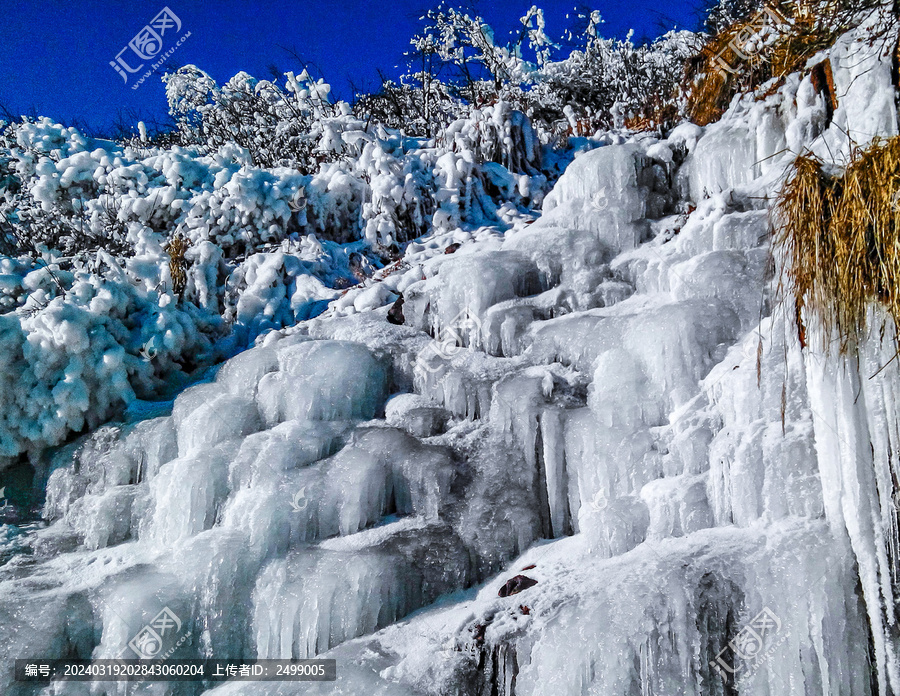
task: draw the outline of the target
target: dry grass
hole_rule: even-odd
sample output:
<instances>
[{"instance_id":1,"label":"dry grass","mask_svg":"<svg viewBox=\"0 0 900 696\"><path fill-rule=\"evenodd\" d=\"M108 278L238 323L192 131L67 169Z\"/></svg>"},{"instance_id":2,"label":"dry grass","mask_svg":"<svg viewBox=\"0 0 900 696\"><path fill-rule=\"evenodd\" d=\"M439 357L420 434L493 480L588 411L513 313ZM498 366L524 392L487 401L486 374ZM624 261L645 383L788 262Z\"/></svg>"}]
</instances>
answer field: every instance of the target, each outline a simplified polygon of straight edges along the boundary
<instances>
[{"instance_id":1,"label":"dry grass","mask_svg":"<svg viewBox=\"0 0 900 696\"><path fill-rule=\"evenodd\" d=\"M771 52L771 72L773 77L782 77L803 69L810 58L820 51L833 45L843 29L829 28L830 22L816 21L808 14L791 17L792 25L792 30L781 35L780 40L773 45Z\"/></svg>"},{"instance_id":2,"label":"dry grass","mask_svg":"<svg viewBox=\"0 0 900 696\"><path fill-rule=\"evenodd\" d=\"M769 4L790 23L790 29L779 33L773 44L748 61L734 50L734 46L749 23L743 22L732 25L710 39L700 55L687 66L685 78L688 85L688 116L697 124L706 125L719 119L727 108L735 94L755 90L773 78L781 78L804 69L808 60L820 51L832 45L838 36L846 30L849 16L841 7L822 2L815 12L797 4L784 2ZM736 72L717 69L717 56Z\"/></svg>"},{"instance_id":3,"label":"dry grass","mask_svg":"<svg viewBox=\"0 0 900 696\"><path fill-rule=\"evenodd\" d=\"M166 251L169 255L170 259L169 264L170 274L173 285L173 292L179 297L181 297L187 285L187 276L186 274L188 263L185 258L185 254L190 245L190 240L180 236L176 236L166 245Z\"/></svg>"},{"instance_id":4,"label":"dry grass","mask_svg":"<svg viewBox=\"0 0 900 696\"><path fill-rule=\"evenodd\" d=\"M688 98L690 120L701 126L705 126L718 120L723 115L729 104L733 95L737 90L730 75L720 71L712 69L706 64L703 71L693 82Z\"/></svg>"},{"instance_id":5,"label":"dry grass","mask_svg":"<svg viewBox=\"0 0 900 696\"><path fill-rule=\"evenodd\" d=\"M645 132L649 131L663 133L675 127L679 121L679 113L676 105L666 102L658 95L652 95L644 105L640 113L625 118L624 123L625 128L635 132Z\"/></svg>"},{"instance_id":6,"label":"dry grass","mask_svg":"<svg viewBox=\"0 0 900 696\"><path fill-rule=\"evenodd\" d=\"M822 161L810 156L799 156L776 206L780 229L776 241L785 250L787 279L800 308L805 308L821 320L825 341L839 340L842 352L851 352L867 332L867 311L874 302L882 305L896 324L900 326L900 137L875 142L867 150L854 153L851 163L839 176L825 172Z\"/></svg>"}]
</instances>

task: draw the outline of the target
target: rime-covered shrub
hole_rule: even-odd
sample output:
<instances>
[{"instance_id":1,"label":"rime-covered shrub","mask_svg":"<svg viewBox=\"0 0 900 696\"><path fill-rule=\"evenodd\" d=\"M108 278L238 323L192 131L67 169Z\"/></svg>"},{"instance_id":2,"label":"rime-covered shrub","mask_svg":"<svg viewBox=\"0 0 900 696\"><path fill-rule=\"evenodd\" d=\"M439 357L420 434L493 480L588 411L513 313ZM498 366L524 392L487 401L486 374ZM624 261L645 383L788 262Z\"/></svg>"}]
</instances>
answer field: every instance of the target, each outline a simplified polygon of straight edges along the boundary
<instances>
[{"instance_id":1,"label":"rime-covered shrub","mask_svg":"<svg viewBox=\"0 0 900 696\"><path fill-rule=\"evenodd\" d=\"M520 111L512 109L508 103L500 102L495 105L476 110L467 118L457 120L446 129L442 137L443 146L454 152L471 152L478 163L491 162L501 164L512 172L533 174L539 172L541 151L537 136L527 116Z\"/></svg>"},{"instance_id":2,"label":"rime-covered shrub","mask_svg":"<svg viewBox=\"0 0 900 696\"><path fill-rule=\"evenodd\" d=\"M331 87L322 80L313 80L305 70L298 77L291 72L286 73L283 87L272 81L257 79L242 71L221 87L207 74L195 66L188 65L164 76L170 111L184 140L199 144L212 151L228 143L235 143L247 151L256 165L264 167L291 166L310 174L323 162L334 160L352 152L340 135L346 130L360 130L364 125L352 119L350 106L344 102L332 103L329 97Z\"/></svg>"},{"instance_id":3,"label":"rime-covered shrub","mask_svg":"<svg viewBox=\"0 0 900 696\"><path fill-rule=\"evenodd\" d=\"M3 271L14 271L23 290L30 294L20 311L0 313L0 349L5 361L0 376L0 398L5 415L0 423L0 461L63 442L71 433L95 427L118 413L138 397L148 398L179 382L177 378L212 357L214 341L220 336L224 325L219 317L189 304L177 304L129 283L126 272L112 257L104 254L104 274L56 271L52 280L48 268L11 268L7 259L0 262Z\"/></svg>"}]
</instances>

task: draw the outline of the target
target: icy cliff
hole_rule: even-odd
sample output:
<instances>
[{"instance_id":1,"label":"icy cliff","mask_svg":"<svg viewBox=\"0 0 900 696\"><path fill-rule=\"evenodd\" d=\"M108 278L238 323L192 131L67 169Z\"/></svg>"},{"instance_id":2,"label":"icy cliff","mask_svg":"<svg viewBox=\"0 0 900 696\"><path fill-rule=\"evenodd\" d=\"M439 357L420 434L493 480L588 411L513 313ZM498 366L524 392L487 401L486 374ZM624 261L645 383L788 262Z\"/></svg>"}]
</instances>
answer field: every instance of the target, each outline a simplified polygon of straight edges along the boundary
<instances>
[{"instance_id":1,"label":"icy cliff","mask_svg":"<svg viewBox=\"0 0 900 696\"><path fill-rule=\"evenodd\" d=\"M103 658L126 654L129 640L165 607L179 617L186 637L171 657L337 658L338 682L328 684L226 684L214 694L554 694L754 694L900 694L900 629L898 623L897 417L900 371L888 341L870 340L855 363L814 342L802 347L793 315L776 291L780 259L772 253L770 207L788 162L804 147L838 159L877 135L897 135L889 60L848 36L817 59L830 59L840 104L828 122L824 101L807 76L793 75L763 98L739 97L721 121L708 127L680 126L665 142L643 136L583 153L566 169L534 223L437 234L411 244L397 273L333 302L322 315L265 337L177 396L162 415L105 427L57 451L46 465L46 527L28 537L29 549L0 567L0 614L6 635L0 672L4 694L34 693L11 681L11 659L25 656ZM40 694L201 694L202 683L125 684L51 685ZM386 320L401 293L403 322Z\"/></svg>"}]
</instances>

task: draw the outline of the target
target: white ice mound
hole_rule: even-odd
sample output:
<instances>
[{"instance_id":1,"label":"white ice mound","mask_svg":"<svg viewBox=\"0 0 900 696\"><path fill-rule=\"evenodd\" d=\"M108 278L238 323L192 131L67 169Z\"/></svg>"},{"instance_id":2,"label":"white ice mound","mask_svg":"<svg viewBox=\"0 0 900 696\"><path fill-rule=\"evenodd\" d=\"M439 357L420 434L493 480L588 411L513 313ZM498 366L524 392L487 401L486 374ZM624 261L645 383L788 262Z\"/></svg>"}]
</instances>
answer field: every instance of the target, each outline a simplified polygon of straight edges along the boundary
<instances>
[{"instance_id":1,"label":"white ice mound","mask_svg":"<svg viewBox=\"0 0 900 696\"><path fill-rule=\"evenodd\" d=\"M490 307L504 301L535 294L541 290L537 268L525 254L512 251L489 251L476 255L456 255L438 264L435 275L410 287L405 295L404 314L409 324L432 333L440 340L459 345L481 347L484 341L480 319Z\"/></svg>"},{"instance_id":2,"label":"white ice mound","mask_svg":"<svg viewBox=\"0 0 900 696\"><path fill-rule=\"evenodd\" d=\"M362 345L348 342L330 341L309 341L290 346L278 352L279 371L265 374L259 382L257 399L266 424L270 426L289 420L301 418L315 420L369 419L375 416L382 406L387 394L389 371L387 364Z\"/></svg>"},{"instance_id":3,"label":"white ice mound","mask_svg":"<svg viewBox=\"0 0 900 696\"><path fill-rule=\"evenodd\" d=\"M718 125L709 129L705 137L701 138L686 162L684 171L689 173L690 191L692 198L696 201L752 181L760 174L759 156L755 134L745 122Z\"/></svg>"},{"instance_id":4,"label":"white ice mound","mask_svg":"<svg viewBox=\"0 0 900 696\"><path fill-rule=\"evenodd\" d=\"M537 317L544 318L564 313L611 305L629 296L634 291L630 284L612 276L608 262L612 259L611 249L590 230L543 224L539 221L523 230L507 233L503 248L526 253L538 268L545 293L528 303L515 303L511 306L494 307L486 318L488 323L497 322L501 330L491 332L500 334L504 356L511 353L504 347L520 336L525 325ZM533 310L528 314L524 310L529 308Z\"/></svg>"},{"instance_id":5,"label":"white ice mound","mask_svg":"<svg viewBox=\"0 0 900 696\"><path fill-rule=\"evenodd\" d=\"M386 419L389 424L403 429L416 437L427 437L437 434L443 429L447 422L449 414L446 410L423 396L416 394L399 394L391 398L386 405Z\"/></svg>"},{"instance_id":6,"label":"white ice mound","mask_svg":"<svg viewBox=\"0 0 900 696\"><path fill-rule=\"evenodd\" d=\"M555 225L565 227L589 230L612 249L618 251L632 249L640 243L647 230L645 218L649 190L639 185L639 176L650 164L639 145L605 146L581 155L571 164L544 201L543 208L544 213L539 224L543 226Z\"/></svg>"},{"instance_id":7,"label":"white ice mound","mask_svg":"<svg viewBox=\"0 0 900 696\"><path fill-rule=\"evenodd\" d=\"M469 572L468 560L449 527L426 524L413 518L407 518L346 537L328 540L313 548L300 549L272 562L260 572L253 595L253 629L257 657L264 659L300 659L315 656L344 641L373 631L394 622L465 580Z\"/></svg>"}]
</instances>

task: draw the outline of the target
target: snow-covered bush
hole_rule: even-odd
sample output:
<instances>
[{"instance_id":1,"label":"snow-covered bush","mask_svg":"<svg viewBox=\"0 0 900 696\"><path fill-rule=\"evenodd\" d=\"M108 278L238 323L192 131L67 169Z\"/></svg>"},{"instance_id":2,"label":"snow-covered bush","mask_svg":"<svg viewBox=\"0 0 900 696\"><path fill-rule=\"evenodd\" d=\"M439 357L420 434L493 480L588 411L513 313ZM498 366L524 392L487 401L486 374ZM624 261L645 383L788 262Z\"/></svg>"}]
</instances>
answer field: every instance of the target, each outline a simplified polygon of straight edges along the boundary
<instances>
[{"instance_id":1,"label":"snow-covered bush","mask_svg":"<svg viewBox=\"0 0 900 696\"><path fill-rule=\"evenodd\" d=\"M132 285L125 272L111 256L103 254L106 267L102 275L84 272L68 272L42 267L31 270L2 259L6 290L13 276L28 299L21 311L0 314L0 350L5 358L0 378L0 400L5 414L0 425L0 461L63 442L71 432L97 427L139 397L150 397L179 383L179 377L213 357L213 344L224 328L221 319L190 304L179 305ZM54 288L59 282L64 294Z\"/></svg>"},{"instance_id":2,"label":"snow-covered bush","mask_svg":"<svg viewBox=\"0 0 900 696\"><path fill-rule=\"evenodd\" d=\"M706 125L721 117L735 95L757 89L771 89L773 79L781 83L792 73L812 68L809 61L834 44L839 37L873 16L873 11L877 10L878 21L869 23L864 38L856 39L859 44L877 45L886 53L894 49L900 18L898 6L876 0L811 0L800 3L766 3L744 0L721 0L711 10L707 23L711 33L701 51L689 60L685 77L688 106L686 113L697 124ZM818 81L823 82L830 80L831 63ZM830 84L831 100L837 98Z\"/></svg>"},{"instance_id":3,"label":"snow-covered bush","mask_svg":"<svg viewBox=\"0 0 900 696\"><path fill-rule=\"evenodd\" d=\"M421 70L413 72L410 76L404 75L397 81L384 78L377 92L359 95L352 109L357 117L401 132L430 138L435 136L461 112L466 109L458 99L453 97L445 84L432 75L428 66L433 60L433 55L426 54L420 59L424 65Z\"/></svg>"},{"instance_id":4,"label":"snow-covered bush","mask_svg":"<svg viewBox=\"0 0 900 696\"><path fill-rule=\"evenodd\" d=\"M322 162L335 160L345 153L346 144L340 137L344 130L358 130L365 126L352 118L350 106L343 102L333 104L328 97L332 88L321 79L313 80L305 70L298 76L286 72L284 88L269 80L259 80L241 71L220 88L208 74L191 64L164 76L171 117L175 119L183 139L187 142L197 143L212 151L227 143L235 143L248 151L255 165L266 167L291 166L299 169L304 173L312 173Z\"/></svg>"},{"instance_id":5,"label":"snow-covered bush","mask_svg":"<svg viewBox=\"0 0 900 696\"><path fill-rule=\"evenodd\" d=\"M679 111L679 90L686 60L698 50L699 43L695 34L686 31L670 32L652 43L638 46L633 43L630 36L623 41L603 38L598 29L601 20L596 11L591 16L584 34L583 47L572 52L569 58L544 66L542 79L534 89L535 112L545 121L564 119L570 133L586 136L601 128L621 128L630 120L645 118L655 127L665 129L675 125Z\"/></svg>"},{"instance_id":6,"label":"snow-covered bush","mask_svg":"<svg viewBox=\"0 0 900 696\"><path fill-rule=\"evenodd\" d=\"M453 152L470 151L477 162L494 162L502 165L512 172L523 173L538 173L540 164L540 144L528 118L522 112L511 109L508 103L500 102L494 105L473 111L469 118L457 120L446 129L442 138L444 146Z\"/></svg>"}]
</instances>

